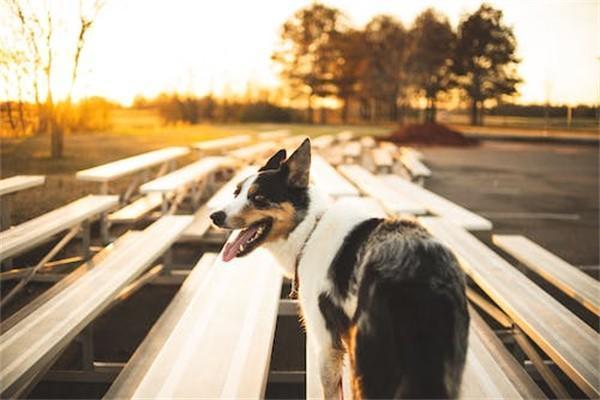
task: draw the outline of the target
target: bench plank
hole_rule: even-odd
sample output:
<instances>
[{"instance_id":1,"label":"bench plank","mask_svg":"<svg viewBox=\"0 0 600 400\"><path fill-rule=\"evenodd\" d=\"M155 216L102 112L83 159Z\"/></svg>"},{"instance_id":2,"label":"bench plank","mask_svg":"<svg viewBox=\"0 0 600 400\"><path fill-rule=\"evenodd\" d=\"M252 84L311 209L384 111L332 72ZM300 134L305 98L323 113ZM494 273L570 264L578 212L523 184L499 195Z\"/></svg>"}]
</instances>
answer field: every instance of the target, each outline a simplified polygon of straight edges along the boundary
<instances>
[{"instance_id":1,"label":"bench plank","mask_svg":"<svg viewBox=\"0 0 600 400\"><path fill-rule=\"evenodd\" d=\"M186 310L205 281L217 257L216 253L205 253L196 264L171 302L151 329L147 336L134 353L104 396L105 399L124 398L132 398L137 387L143 379L148 370L182 317Z\"/></svg>"},{"instance_id":2,"label":"bench plank","mask_svg":"<svg viewBox=\"0 0 600 400\"><path fill-rule=\"evenodd\" d=\"M376 148L372 150L372 154L375 165L380 168L384 168L391 169L394 163L392 156L388 150L383 148Z\"/></svg>"},{"instance_id":3,"label":"bench plank","mask_svg":"<svg viewBox=\"0 0 600 400\"><path fill-rule=\"evenodd\" d=\"M354 139L357 135L352 131L347 130L345 131L339 132L335 137L338 142L348 142Z\"/></svg>"},{"instance_id":4,"label":"bench plank","mask_svg":"<svg viewBox=\"0 0 600 400\"><path fill-rule=\"evenodd\" d=\"M431 176L431 171L428 167L424 165L415 153L403 151L400 154L399 158L402 164L409 170L410 174L414 177L427 177Z\"/></svg>"},{"instance_id":5,"label":"bench plank","mask_svg":"<svg viewBox=\"0 0 600 400\"><path fill-rule=\"evenodd\" d=\"M524 265L531 269L552 284L560 289L575 300L581 303L585 307L597 315L600 313L600 284L596 280L534 242L523 236L517 235L493 235L493 242L499 247L514 257Z\"/></svg>"},{"instance_id":6,"label":"bench plank","mask_svg":"<svg viewBox=\"0 0 600 400\"><path fill-rule=\"evenodd\" d=\"M259 159L265 158L271 155L278 148L274 142L263 142L251 146L245 147L229 152L228 155L237 159L249 162L253 162Z\"/></svg>"},{"instance_id":7,"label":"bench plank","mask_svg":"<svg viewBox=\"0 0 600 400\"><path fill-rule=\"evenodd\" d=\"M257 136L261 140L279 140L285 138L290 135L290 130L284 129L282 130L275 130L271 131L259 132Z\"/></svg>"},{"instance_id":8,"label":"bench plank","mask_svg":"<svg viewBox=\"0 0 600 400\"><path fill-rule=\"evenodd\" d=\"M265 249L257 249L246 257L233 260L225 265L219 258L210 269L180 318L142 378L134 389L128 389L134 398L263 398L265 391L282 281L281 273L275 269L276 261Z\"/></svg>"},{"instance_id":9,"label":"bench plank","mask_svg":"<svg viewBox=\"0 0 600 400\"><path fill-rule=\"evenodd\" d=\"M311 141L311 146L317 149L325 149L328 147L332 146L335 141L335 136L331 135L322 135L310 140Z\"/></svg>"},{"instance_id":10,"label":"bench plank","mask_svg":"<svg viewBox=\"0 0 600 400\"><path fill-rule=\"evenodd\" d=\"M328 163L320 156L313 153L311 163L311 171L310 175L313 182L329 195L334 198L342 196L358 196L359 194L358 190L349 182L343 177Z\"/></svg>"},{"instance_id":11,"label":"bench plank","mask_svg":"<svg viewBox=\"0 0 600 400\"><path fill-rule=\"evenodd\" d=\"M476 231L492 229L492 223L488 220L420 186L406 180L396 175L383 175L378 178L384 182L387 187L397 192L398 196L409 198L422 205L432 213L445 218L466 229Z\"/></svg>"},{"instance_id":12,"label":"bench plank","mask_svg":"<svg viewBox=\"0 0 600 400\"><path fill-rule=\"evenodd\" d=\"M597 356L600 350L600 339L597 333L519 271L465 230L442 218L424 217L418 220L435 236L450 247L456 254L463 269L538 346L591 398L600 396L600 360Z\"/></svg>"},{"instance_id":13,"label":"bench plank","mask_svg":"<svg viewBox=\"0 0 600 400\"><path fill-rule=\"evenodd\" d=\"M145 153L112 162L88 169L80 171L76 173L76 178L80 180L100 182L107 182L132 173L155 166L174 159L189 153L189 149L185 147L170 147Z\"/></svg>"},{"instance_id":14,"label":"bench plank","mask_svg":"<svg viewBox=\"0 0 600 400\"><path fill-rule=\"evenodd\" d=\"M107 211L114 207L118 204L118 196L93 195L89 195L43 215L23 223L10 229L0 232L0 261L12 257L48 240L53 236L99 214Z\"/></svg>"},{"instance_id":15,"label":"bench plank","mask_svg":"<svg viewBox=\"0 0 600 400\"><path fill-rule=\"evenodd\" d=\"M409 198L401 196L381 182L378 178L362 167L357 165L342 165L337 168L345 177L356 185L360 191L380 201L386 211L392 215L409 214L423 214L427 212L424 207Z\"/></svg>"},{"instance_id":16,"label":"bench plank","mask_svg":"<svg viewBox=\"0 0 600 400\"><path fill-rule=\"evenodd\" d=\"M514 398L533 399L546 398L545 395L523 368L513 357L474 309L469 307L471 322L469 336L469 347L461 391L460 398L482 399L495 398L516 399Z\"/></svg>"},{"instance_id":17,"label":"bench plank","mask_svg":"<svg viewBox=\"0 0 600 400\"><path fill-rule=\"evenodd\" d=\"M112 223L132 223L138 220L147 213L160 206L162 202L162 195L159 193L150 193L134 201L122 208L108 215L108 220Z\"/></svg>"},{"instance_id":18,"label":"bench plank","mask_svg":"<svg viewBox=\"0 0 600 400\"><path fill-rule=\"evenodd\" d=\"M219 153L235 148L243 146L252 141L252 137L249 135L237 135L235 136L230 136L222 138L211 140L197 142L192 145L195 149L204 152L219 152Z\"/></svg>"},{"instance_id":19,"label":"bench plank","mask_svg":"<svg viewBox=\"0 0 600 400\"><path fill-rule=\"evenodd\" d=\"M229 157L209 156L163 176L146 183L139 187L140 192L145 194L153 192L165 193L169 193L177 191L208 177L212 173L222 168L233 165L232 161Z\"/></svg>"},{"instance_id":20,"label":"bench plank","mask_svg":"<svg viewBox=\"0 0 600 400\"><path fill-rule=\"evenodd\" d=\"M21 383L29 381L38 369L56 356L70 341L79 332L107 306L118 292L138 276L169 248L183 230L191 223L192 216L165 216L146 228L142 234L116 251L111 253L96 267L82 276L72 285L58 296L52 298L0 336L0 358L2 362L0 369L0 391L4 397L10 395L11 391L17 390Z\"/></svg>"},{"instance_id":21,"label":"bench plank","mask_svg":"<svg viewBox=\"0 0 600 400\"><path fill-rule=\"evenodd\" d=\"M39 175L18 175L0 180L0 196L12 193L30 188L37 186L43 185L45 181L45 176Z\"/></svg>"}]
</instances>

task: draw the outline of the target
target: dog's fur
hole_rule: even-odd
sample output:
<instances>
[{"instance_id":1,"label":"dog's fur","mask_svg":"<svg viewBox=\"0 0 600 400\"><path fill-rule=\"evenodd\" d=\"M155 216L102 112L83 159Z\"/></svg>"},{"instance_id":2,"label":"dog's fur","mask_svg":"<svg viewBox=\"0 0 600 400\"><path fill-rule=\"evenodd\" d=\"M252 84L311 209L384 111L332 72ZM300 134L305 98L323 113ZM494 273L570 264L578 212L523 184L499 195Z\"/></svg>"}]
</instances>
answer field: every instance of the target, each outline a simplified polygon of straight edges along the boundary
<instances>
[{"instance_id":1,"label":"dog's fur","mask_svg":"<svg viewBox=\"0 0 600 400\"><path fill-rule=\"evenodd\" d=\"M229 255L243 256L262 244L279 259L286 275L299 280L299 298L308 336L317 353L324 396L336 399L340 385L343 355L348 352L352 365L354 398L453 398L458 396L466 356L469 319L466 302L464 277L453 254L416 223L408 220L388 220L372 213L359 199L344 199L333 204L314 187L309 185L310 143L307 139L287 161L285 151L279 151L256 174L239 183L235 199L222 210L210 216L217 225L231 229L262 226L256 240L240 251L230 249Z\"/></svg>"}]
</instances>

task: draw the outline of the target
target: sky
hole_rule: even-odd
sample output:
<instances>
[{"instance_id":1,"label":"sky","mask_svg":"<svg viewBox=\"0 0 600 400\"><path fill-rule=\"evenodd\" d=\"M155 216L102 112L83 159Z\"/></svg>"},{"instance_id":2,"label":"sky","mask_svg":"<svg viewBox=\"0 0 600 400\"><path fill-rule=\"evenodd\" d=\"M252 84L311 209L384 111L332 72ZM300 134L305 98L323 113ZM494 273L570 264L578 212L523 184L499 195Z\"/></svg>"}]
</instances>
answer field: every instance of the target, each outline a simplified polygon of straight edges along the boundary
<instances>
[{"instance_id":1,"label":"sky","mask_svg":"<svg viewBox=\"0 0 600 400\"><path fill-rule=\"evenodd\" d=\"M227 0L209 1L173 0L107 0L87 43L81 62L82 72L80 80L74 89L74 98L98 95L129 105L137 94L152 98L159 93L176 91L203 94L211 91L218 94L243 93L249 81L259 86L274 87L278 85L277 69L269 58L279 41L279 31L282 23L298 9L310 4L311 0ZM524 80L517 101L522 103L537 102L598 104L600 95L600 0L490 0L492 5L503 10L506 24L513 27L518 42L518 56L523 60L517 69ZM397 17L408 27L417 15L427 7L433 7L446 15L455 28L463 14L475 11L482 2L475 0L324 0L325 4L341 9L357 27L363 26L375 15L385 13ZM53 3L65 17L63 29L67 32L71 29L68 22L78 4L76 0L60 0ZM57 74L53 84L58 94L66 92L68 68L63 68L62 74ZM64 38L56 37L66 53L70 42Z\"/></svg>"}]
</instances>

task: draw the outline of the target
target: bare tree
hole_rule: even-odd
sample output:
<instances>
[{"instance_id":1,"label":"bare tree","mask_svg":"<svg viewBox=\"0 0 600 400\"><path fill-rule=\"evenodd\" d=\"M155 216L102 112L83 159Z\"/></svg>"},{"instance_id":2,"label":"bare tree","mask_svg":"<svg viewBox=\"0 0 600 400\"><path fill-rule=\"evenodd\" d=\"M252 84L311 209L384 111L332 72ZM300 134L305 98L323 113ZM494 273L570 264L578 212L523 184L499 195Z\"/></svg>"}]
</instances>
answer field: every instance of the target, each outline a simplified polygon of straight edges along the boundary
<instances>
[{"instance_id":1,"label":"bare tree","mask_svg":"<svg viewBox=\"0 0 600 400\"><path fill-rule=\"evenodd\" d=\"M51 157L56 158L62 157L64 140L65 126L59 119L52 86L52 78L55 71L54 44L54 36L60 24L54 16L48 2L46 2L43 11L35 11L27 0L5 0L8 5L19 27L19 32L25 44L25 49L33 67L31 73L34 89L34 96L38 111L38 132L49 133L51 140ZM78 29L73 52L69 58L72 62L72 68L70 76L70 84L66 99L67 107L71 105L74 85L78 79L81 57L86 46L86 39L104 3L102 0L94 0L86 3L91 4L86 13L84 1L80 0L79 6ZM40 89L45 85L46 94L43 104L41 98Z\"/></svg>"}]
</instances>

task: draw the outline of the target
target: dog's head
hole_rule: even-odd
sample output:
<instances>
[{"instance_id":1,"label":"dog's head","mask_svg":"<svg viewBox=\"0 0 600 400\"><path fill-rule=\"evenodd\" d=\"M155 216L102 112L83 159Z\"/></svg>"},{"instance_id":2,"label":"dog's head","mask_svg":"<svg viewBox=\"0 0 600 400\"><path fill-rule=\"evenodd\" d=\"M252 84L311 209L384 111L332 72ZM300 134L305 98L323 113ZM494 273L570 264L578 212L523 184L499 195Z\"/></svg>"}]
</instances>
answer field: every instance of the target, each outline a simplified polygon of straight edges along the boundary
<instances>
[{"instance_id":1,"label":"dog's head","mask_svg":"<svg viewBox=\"0 0 600 400\"><path fill-rule=\"evenodd\" d=\"M245 256L264 243L271 242L288 236L304 217L309 204L308 191L311 156L310 140L306 139L294 152L290 157L286 159L286 150L280 150L268 160L264 166L259 169L257 173L238 183L234 194L235 198L221 210L215 212L209 215L216 226L227 229L241 229L236 238L226 244L223 253L223 261L229 261L234 258Z\"/></svg>"}]
</instances>

